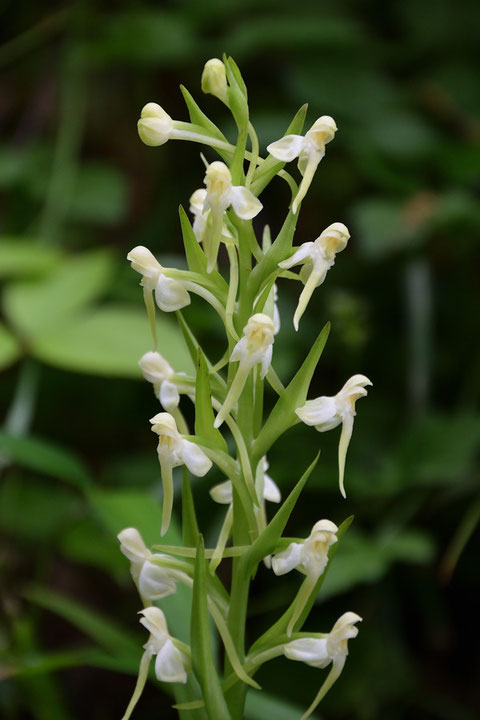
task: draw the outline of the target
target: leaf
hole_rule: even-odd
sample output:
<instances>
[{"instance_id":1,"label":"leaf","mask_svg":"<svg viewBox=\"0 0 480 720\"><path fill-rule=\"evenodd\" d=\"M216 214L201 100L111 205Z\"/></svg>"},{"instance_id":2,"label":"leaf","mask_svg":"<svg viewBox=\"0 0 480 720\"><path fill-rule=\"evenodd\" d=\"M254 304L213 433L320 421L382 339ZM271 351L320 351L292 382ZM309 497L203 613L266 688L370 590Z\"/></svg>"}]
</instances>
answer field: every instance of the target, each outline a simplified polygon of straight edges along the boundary
<instances>
[{"instance_id":1,"label":"leaf","mask_svg":"<svg viewBox=\"0 0 480 720\"><path fill-rule=\"evenodd\" d=\"M192 491L187 468L182 465L182 535L183 545L187 547L196 547L199 533Z\"/></svg>"},{"instance_id":2,"label":"leaf","mask_svg":"<svg viewBox=\"0 0 480 720\"><path fill-rule=\"evenodd\" d=\"M228 142L224 135L219 129L205 114L200 108L188 90L182 85L179 86L188 110L190 119L192 124L197 125L206 129L208 134L224 142ZM230 161L234 152L230 152L220 151L221 157L225 156L229 162Z\"/></svg>"},{"instance_id":3,"label":"leaf","mask_svg":"<svg viewBox=\"0 0 480 720\"><path fill-rule=\"evenodd\" d=\"M261 692L249 692L246 699L246 720L292 720L295 718L299 718L303 715L304 710L287 702L282 698L278 698L263 691ZM319 720L319 715L310 715L311 720Z\"/></svg>"},{"instance_id":4,"label":"leaf","mask_svg":"<svg viewBox=\"0 0 480 720\"><path fill-rule=\"evenodd\" d=\"M84 489L90 484L91 478L83 463L70 451L47 440L31 436L16 436L0 431L0 452L18 464L27 468L58 479L63 480L76 487Z\"/></svg>"},{"instance_id":5,"label":"leaf","mask_svg":"<svg viewBox=\"0 0 480 720\"><path fill-rule=\"evenodd\" d=\"M7 367L23 354L20 344L7 328L0 322L0 370L1 370Z\"/></svg>"},{"instance_id":6,"label":"leaf","mask_svg":"<svg viewBox=\"0 0 480 720\"><path fill-rule=\"evenodd\" d=\"M76 220L107 225L120 222L125 216L128 209L129 199L129 189L124 175L115 167L91 161L80 166L77 174L69 208L69 216Z\"/></svg>"},{"instance_id":7,"label":"leaf","mask_svg":"<svg viewBox=\"0 0 480 720\"><path fill-rule=\"evenodd\" d=\"M151 338L145 314L140 310L132 306L110 305L97 309L89 310L72 317L64 324L60 324L53 330L37 338L33 346L33 353L40 359L50 364L70 370L100 375L125 377L141 379L142 375L138 365L138 360L151 346ZM159 350L177 371L191 371L191 365L180 334L175 326L168 320L162 317L159 329Z\"/></svg>"},{"instance_id":8,"label":"leaf","mask_svg":"<svg viewBox=\"0 0 480 720\"><path fill-rule=\"evenodd\" d=\"M67 259L52 273L40 280L11 284L5 289L4 298L5 313L11 322L29 341L36 340L48 332L55 332L59 325L66 323L73 313L103 294L108 287L114 269L114 265L111 254L104 250L96 250Z\"/></svg>"},{"instance_id":9,"label":"leaf","mask_svg":"<svg viewBox=\"0 0 480 720\"><path fill-rule=\"evenodd\" d=\"M63 533L59 543L59 548L65 557L76 563L82 564L102 570L115 578L118 582L127 580L130 576L124 557L119 551L118 543L115 536L106 534L105 530L98 525L91 517L84 517L74 524L69 525L68 529Z\"/></svg>"},{"instance_id":10,"label":"leaf","mask_svg":"<svg viewBox=\"0 0 480 720\"><path fill-rule=\"evenodd\" d=\"M204 354L199 347L198 352L196 382L195 405L195 434L206 438L224 452L228 454L228 447L220 431L214 427L214 414L211 399L211 393L208 369Z\"/></svg>"},{"instance_id":11,"label":"leaf","mask_svg":"<svg viewBox=\"0 0 480 720\"><path fill-rule=\"evenodd\" d=\"M208 613L206 576L207 570L205 559L203 538L200 534L198 541L194 575L190 639L191 645L193 670L202 690L202 694L209 717L226 720L230 717L214 662L213 657L210 636L209 613Z\"/></svg>"},{"instance_id":12,"label":"leaf","mask_svg":"<svg viewBox=\"0 0 480 720\"><path fill-rule=\"evenodd\" d=\"M291 515L297 500L306 482L317 464L320 453L318 453L314 460L307 469L275 515L267 526L253 544L246 559L247 567L254 568L265 557L273 552Z\"/></svg>"},{"instance_id":13,"label":"leaf","mask_svg":"<svg viewBox=\"0 0 480 720\"><path fill-rule=\"evenodd\" d=\"M287 430L296 420L295 409L299 407L305 403L312 377L322 353L327 340L331 324L327 323L324 327L313 345L301 367L279 398L254 444L253 455L253 462L254 466L268 451L281 434Z\"/></svg>"},{"instance_id":14,"label":"leaf","mask_svg":"<svg viewBox=\"0 0 480 720\"><path fill-rule=\"evenodd\" d=\"M19 277L31 277L40 276L53 270L59 263L62 258L62 253L57 249L43 245L37 241L24 238L2 237L0 241L0 278Z\"/></svg>"}]
</instances>

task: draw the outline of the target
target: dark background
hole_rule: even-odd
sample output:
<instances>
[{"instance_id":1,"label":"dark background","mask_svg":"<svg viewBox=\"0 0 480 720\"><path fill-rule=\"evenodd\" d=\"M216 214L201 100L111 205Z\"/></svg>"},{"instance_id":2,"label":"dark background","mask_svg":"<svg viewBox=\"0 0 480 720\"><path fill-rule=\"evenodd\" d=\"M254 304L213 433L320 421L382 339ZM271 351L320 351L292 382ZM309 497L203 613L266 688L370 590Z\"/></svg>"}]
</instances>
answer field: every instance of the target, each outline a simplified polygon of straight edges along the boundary
<instances>
[{"instance_id":1,"label":"dark background","mask_svg":"<svg viewBox=\"0 0 480 720\"><path fill-rule=\"evenodd\" d=\"M353 512L356 521L342 543L306 628L326 632L344 610L357 611L364 619L342 676L317 713L326 720L475 720L480 714L478 628L479 415L480 357L478 325L480 138L478 78L479 3L469 0L300 2L184 0L176 3L2 3L0 62L0 281L3 285L0 330L0 402L5 411L0 440L0 577L2 589L0 644L0 714L7 719L70 720L120 717L129 699L144 637L134 616L140 605L114 537L123 526L138 525L149 543L158 542L158 509L151 499L162 497L155 448L147 420L159 409L135 364L150 342L137 278L123 258L132 246L144 243L167 264L183 266L177 209L203 181L200 151L213 158L210 150L178 141L153 150L140 144L135 125L144 103L158 101L175 119L188 119L178 86L182 82L233 141L233 126L223 105L199 91L204 61L227 51L239 63L248 87L251 115L262 148L281 135L299 106L309 101L307 129L320 114L333 115L339 128L304 202L295 242L312 241L330 222L343 221L351 231L350 243L313 297L296 336L291 325L299 287L278 281L282 330L275 343L274 366L284 381L292 376L325 321L332 320L332 331L310 395L334 394L353 373L365 373L375 385L360 402L346 472L347 501L338 494L336 461L337 431L320 435L302 425L290 430L269 456L270 472L285 496L321 446L323 455L289 525L290 535L305 536L320 516L339 523ZM258 677L266 691L293 705L284 709L287 720L309 705L325 673L280 659L265 667ZM251 639L276 618L296 590L298 575L278 579L262 568L255 582L251 606ZM185 314L213 358L223 353L221 326L196 300ZM207 544L212 547L225 510L212 506L207 490L216 479L213 473L193 487ZM278 179L264 193L258 232L267 221L275 235L287 210L287 186ZM152 682L138 705L134 718L170 717L167 698ZM161 339L176 370L189 365L173 323L161 319ZM181 600L167 611L172 631L182 634ZM263 717L254 706L247 717Z\"/></svg>"}]
</instances>

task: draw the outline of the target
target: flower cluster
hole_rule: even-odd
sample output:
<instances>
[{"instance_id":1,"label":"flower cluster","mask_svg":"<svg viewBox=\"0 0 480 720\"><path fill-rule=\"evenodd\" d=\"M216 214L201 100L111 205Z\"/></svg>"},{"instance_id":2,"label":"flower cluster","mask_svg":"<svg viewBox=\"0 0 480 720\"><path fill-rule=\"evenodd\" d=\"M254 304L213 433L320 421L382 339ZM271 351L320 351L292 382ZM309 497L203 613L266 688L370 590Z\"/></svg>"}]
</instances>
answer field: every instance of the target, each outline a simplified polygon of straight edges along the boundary
<instances>
[{"instance_id":1,"label":"flower cluster","mask_svg":"<svg viewBox=\"0 0 480 720\"><path fill-rule=\"evenodd\" d=\"M220 159L202 158L206 167L202 186L187 193L192 221L181 208L180 218L188 269L165 267L146 246L136 246L126 256L139 275L153 341L138 363L162 408L150 419L151 429L158 438L157 450L163 495L160 535L164 536L174 524L172 517L176 485L176 468L182 468L182 529L184 546L162 545L150 552L137 529L128 527L118 535L121 550L130 562L130 570L144 606L140 621L150 634L143 653L136 688L123 720L128 719L146 683L150 661L155 658L155 675L162 682L186 684L188 673L193 672L200 688L200 697L193 686L183 693L185 711L205 706L209 717L242 717L245 693L228 693L234 683L257 686L251 676L261 664L277 654L320 668L333 666L305 717L310 714L341 673L348 653L347 641L357 635L358 614L346 612L328 634L301 632L302 625L319 591L335 550L349 524L320 519L304 540L282 536L301 489L315 467L313 463L282 503L281 491L267 473L267 454L283 433L300 421L322 433L342 425L338 448L339 487L343 498L346 454L352 435L357 400L367 395L368 377L354 374L336 395L307 399L310 383L329 330L323 329L297 373L285 387L272 365L274 341L281 327L277 301L285 279L298 279L303 285L293 317L295 331L315 292L325 281L339 253L346 249L351 235L344 223L333 221L313 240L293 245L296 216L338 127L332 117L323 115L302 135L306 108L297 113L284 137L271 141L263 158L249 115L247 90L239 69L230 57L206 62L201 81L202 91L217 98L230 110L239 134L233 146L183 87L191 122L175 121L159 104L151 102L144 106L137 126L141 141L154 148L174 139L195 142L217 152ZM295 569L303 578L296 595L285 614L245 652L244 640L249 586L263 560L272 581ZM210 361L187 322L195 294L213 308L225 326L225 343ZM280 232L273 240L266 225L259 243L254 228L263 218L261 192L277 176L288 182L292 200ZM216 547L205 549L196 518L194 491L201 493L213 467L224 478L209 488L211 500L226 507ZM190 647L169 634L164 612L155 604L175 593L179 583L193 589ZM176 312L196 373L192 375L176 371L170 348L157 340L157 308L164 313ZM209 614L221 636L228 662L226 677L219 679L210 644ZM215 573L219 564L227 557L233 558L231 592L226 590ZM269 385L277 395L272 409L264 421L264 391ZM299 185L284 166L298 159ZM272 520L268 518L266 500L278 506Z\"/></svg>"}]
</instances>

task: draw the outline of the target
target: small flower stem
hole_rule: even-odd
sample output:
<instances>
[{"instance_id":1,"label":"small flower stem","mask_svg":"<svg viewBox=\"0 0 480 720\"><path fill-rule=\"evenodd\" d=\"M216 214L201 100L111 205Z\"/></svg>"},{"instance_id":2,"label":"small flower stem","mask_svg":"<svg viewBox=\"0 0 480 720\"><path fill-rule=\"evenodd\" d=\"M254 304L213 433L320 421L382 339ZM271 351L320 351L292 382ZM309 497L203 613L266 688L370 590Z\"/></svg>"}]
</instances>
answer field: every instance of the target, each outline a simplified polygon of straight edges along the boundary
<instances>
[{"instance_id":1,"label":"small flower stem","mask_svg":"<svg viewBox=\"0 0 480 720\"><path fill-rule=\"evenodd\" d=\"M237 251L235 247L231 244L227 244L227 250L230 263L230 278L225 315L226 325L231 335L237 340L238 338L233 322L233 317L238 287L239 277L239 273Z\"/></svg>"},{"instance_id":2,"label":"small flower stem","mask_svg":"<svg viewBox=\"0 0 480 720\"><path fill-rule=\"evenodd\" d=\"M245 185L248 189L249 188L253 179L256 168L257 168L259 155L259 144L257 135L255 131L251 122L249 120L248 127L248 133L250 137L252 146L252 156L246 178Z\"/></svg>"}]
</instances>

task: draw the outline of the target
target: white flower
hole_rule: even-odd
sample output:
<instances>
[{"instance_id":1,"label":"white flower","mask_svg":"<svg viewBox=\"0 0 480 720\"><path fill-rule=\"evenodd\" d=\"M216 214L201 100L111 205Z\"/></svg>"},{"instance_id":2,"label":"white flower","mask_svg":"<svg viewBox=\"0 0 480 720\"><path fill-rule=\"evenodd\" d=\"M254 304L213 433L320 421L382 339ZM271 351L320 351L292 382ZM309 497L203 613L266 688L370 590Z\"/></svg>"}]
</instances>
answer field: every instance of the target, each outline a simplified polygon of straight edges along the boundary
<instances>
[{"instance_id":1,"label":"white flower","mask_svg":"<svg viewBox=\"0 0 480 720\"><path fill-rule=\"evenodd\" d=\"M152 602L176 593L176 583L181 582L189 584L189 577L181 571L162 564L162 560L170 560L168 555L151 553L146 546L139 532L134 528L128 528L121 531L117 536L120 542L120 550L131 562L131 573L141 596L146 601Z\"/></svg>"},{"instance_id":2,"label":"white flower","mask_svg":"<svg viewBox=\"0 0 480 720\"><path fill-rule=\"evenodd\" d=\"M272 288L273 292L273 301L274 303L273 308L273 312L274 334L276 335L280 330L281 325L280 316L277 303L278 297L278 289L275 283Z\"/></svg>"},{"instance_id":3,"label":"white flower","mask_svg":"<svg viewBox=\"0 0 480 720\"><path fill-rule=\"evenodd\" d=\"M319 163L325 154L325 145L332 140L337 129L335 121L329 116L321 116L304 136L296 135L288 135L270 144L267 149L272 156L283 162L289 162L295 158L299 157L298 166L303 178L299 189L292 206L293 213L295 214L310 185L317 167Z\"/></svg>"},{"instance_id":4,"label":"white flower","mask_svg":"<svg viewBox=\"0 0 480 720\"><path fill-rule=\"evenodd\" d=\"M146 380L153 384L155 394L161 403L165 410L169 411L178 406L180 399L179 391L177 385L171 380L175 376L175 372L166 359L161 356L158 352L151 351L144 354L138 363Z\"/></svg>"},{"instance_id":5,"label":"white flower","mask_svg":"<svg viewBox=\"0 0 480 720\"><path fill-rule=\"evenodd\" d=\"M308 538L302 543L292 543L283 551L275 555L272 561L272 568L276 575L282 575L294 569L298 570L303 573L316 579L322 574L328 562L328 549L337 542L337 526L329 520L324 519L319 521L314 525Z\"/></svg>"},{"instance_id":6,"label":"white flower","mask_svg":"<svg viewBox=\"0 0 480 720\"><path fill-rule=\"evenodd\" d=\"M180 281L169 277L165 274L166 269L159 263L153 255L150 250L143 246L137 246L128 253L127 258L132 263L132 268L142 275L141 285L147 291L154 291L156 302L159 308L166 312L170 312L178 310L190 304L190 296Z\"/></svg>"},{"instance_id":7,"label":"white flower","mask_svg":"<svg viewBox=\"0 0 480 720\"><path fill-rule=\"evenodd\" d=\"M259 213L263 206L250 190L243 186L233 186L230 170L223 162L214 161L207 168L204 181L206 186L206 192L203 209L204 213L210 210L207 229L203 236L208 263L206 271L211 272L215 265L222 233L223 219L224 212L228 207L232 206L235 213L241 219L251 219Z\"/></svg>"},{"instance_id":8,"label":"white flower","mask_svg":"<svg viewBox=\"0 0 480 720\"><path fill-rule=\"evenodd\" d=\"M159 435L157 450L160 464L164 494L161 535L164 535L168 528L170 521L173 502L173 479L172 472L173 468L185 464L192 474L202 478L210 470L212 463L203 450L193 443L184 439L178 431L175 419L168 413L157 413L150 421L152 425L152 431Z\"/></svg>"},{"instance_id":9,"label":"white flower","mask_svg":"<svg viewBox=\"0 0 480 720\"><path fill-rule=\"evenodd\" d=\"M283 269L289 269L298 264L304 264L299 274L305 286L300 296L294 317L294 327L298 331L298 325L315 288L319 286L324 282L328 270L334 265L336 254L345 249L350 235L348 229L344 224L336 222L327 227L315 241L302 244L291 257L278 264Z\"/></svg>"},{"instance_id":10,"label":"white flower","mask_svg":"<svg viewBox=\"0 0 480 720\"><path fill-rule=\"evenodd\" d=\"M236 344L230 356L230 362L239 361L239 366L224 403L215 420L214 426L218 428L232 408L243 390L248 374L255 365L261 362L261 377L264 378L271 364L274 338L274 321L267 315L259 312L250 317L243 331L243 336Z\"/></svg>"},{"instance_id":11,"label":"white flower","mask_svg":"<svg viewBox=\"0 0 480 720\"><path fill-rule=\"evenodd\" d=\"M315 699L301 719L304 720L312 713L342 672L348 653L348 640L358 635L358 628L354 625L363 619L353 612L345 612L337 621L329 634L322 638L303 638L294 640L284 645L283 652L288 659L300 661L317 668L325 668L332 662L332 668L319 691Z\"/></svg>"},{"instance_id":12,"label":"white flower","mask_svg":"<svg viewBox=\"0 0 480 720\"><path fill-rule=\"evenodd\" d=\"M233 491L231 481L226 481L216 485L210 489L210 495L214 501L220 504L232 504L233 500ZM273 481L268 475L264 475L264 486L263 499L272 502L279 503L281 500L280 490L274 481Z\"/></svg>"},{"instance_id":13,"label":"white flower","mask_svg":"<svg viewBox=\"0 0 480 720\"><path fill-rule=\"evenodd\" d=\"M155 673L158 680L164 682L174 682L187 683L187 674L190 670L190 660L186 653L179 649L178 642L169 634L164 613L159 608L152 606L139 612L143 616L139 621L150 633L150 637L144 647L151 657L156 655L155 668Z\"/></svg>"},{"instance_id":14,"label":"white flower","mask_svg":"<svg viewBox=\"0 0 480 720\"><path fill-rule=\"evenodd\" d=\"M350 378L334 397L324 396L306 402L305 405L295 410L298 417L307 425L314 426L320 432L325 432L342 424L342 431L339 444L338 456L339 464L339 482L341 494L346 497L344 487L344 474L346 454L353 430L353 424L356 413L355 408L355 403L359 398L367 395L366 387L373 384L365 375L357 374Z\"/></svg>"},{"instance_id":15,"label":"white flower","mask_svg":"<svg viewBox=\"0 0 480 720\"><path fill-rule=\"evenodd\" d=\"M194 215L193 230L196 238L199 243L203 242L203 237L206 229L210 210L204 210L204 206L207 193L206 188L200 188L193 193L190 198L190 212ZM222 239L226 242L233 240L232 234L223 222L221 231Z\"/></svg>"},{"instance_id":16,"label":"white flower","mask_svg":"<svg viewBox=\"0 0 480 720\"><path fill-rule=\"evenodd\" d=\"M143 143L149 146L159 146L167 142L173 136L174 130L174 120L156 103L150 102L144 106L141 112L141 116L137 124L138 133Z\"/></svg>"},{"instance_id":17,"label":"white flower","mask_svg":"<svg viewBox=\"0 0 480 720\"><path fill-rule=\"evenodd\" d=\"M227 88L226 71L224 63L218 58L211 59L205 64L201 80L201 88L204 93L208 93L213 95L220 99L223 102L227 104Z\"/></svg>"}]
</instances>

